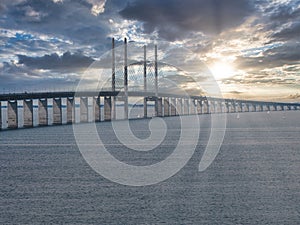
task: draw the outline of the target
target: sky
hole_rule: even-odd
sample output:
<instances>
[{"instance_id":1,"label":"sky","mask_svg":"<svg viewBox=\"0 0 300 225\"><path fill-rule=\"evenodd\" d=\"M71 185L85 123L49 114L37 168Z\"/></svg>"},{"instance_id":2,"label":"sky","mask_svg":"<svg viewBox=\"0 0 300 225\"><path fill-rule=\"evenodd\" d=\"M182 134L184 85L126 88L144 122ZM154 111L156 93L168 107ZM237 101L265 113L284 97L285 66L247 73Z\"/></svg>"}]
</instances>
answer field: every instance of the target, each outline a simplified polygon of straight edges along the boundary
<instances>
[{"instance_id":1,"label":"sky","mask_svg":"<svg viewBox=\"0 0 300 225\"><path fill-rule=\"evenodd\" d=\"M201 70L201 65L207 66L216 80L224 97L229 98L248 99L293 102L300 102L300 0L151 0L0 0L0 93L48 90L68 89L76 84L86 69L106 52L110 50L112 37L116 38L116 45L121 47L123 38L127 37L129 41L141 45L154 43L158 45L161 61L171 56L174 60L181 61L180 57L176 58L180 49L185 48L193 54L193 59L201 63L195 65Z\"/></svg>"}]
</instances>

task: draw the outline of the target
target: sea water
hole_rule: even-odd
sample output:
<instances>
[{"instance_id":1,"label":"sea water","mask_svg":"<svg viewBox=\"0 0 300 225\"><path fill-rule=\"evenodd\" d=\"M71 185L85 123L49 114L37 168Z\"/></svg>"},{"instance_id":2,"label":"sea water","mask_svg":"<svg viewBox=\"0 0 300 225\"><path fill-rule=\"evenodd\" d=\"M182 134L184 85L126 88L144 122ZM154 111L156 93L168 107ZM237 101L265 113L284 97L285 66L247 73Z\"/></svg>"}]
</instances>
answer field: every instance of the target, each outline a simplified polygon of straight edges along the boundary
<instances>
[{"instance_id":1,"label":"sea water","mask_svg":"<svg viewBox=\"0 0 300 225\"><path fill-rule=\"evenodd\" d=\"M202 172L198 172L198 165L211 132L209 115L200 115L201 130L197 147L193 156L183 169L170 178L158 184L141 187L126 186L111 182L92 170L80 154L73 133L72 125L0 131L0 224L134 224L300 224L300 128L299 111L289 112L262 112L233 114L227 114L227 126L224 140L219 153L208 169ZM118 159L130 164L141 165L151 164L162 160L170 154L180 132L180 124L177 117L163 118L168 126L166 141L154 151L146 152L128 151L113 136L111 122L97 123L97 128L100 136L110 148L111 153ZM132 120L130 125L134 134L142 138L146 137L150 134L148 126L149 120Z\"/></svg>"}]
</instances>

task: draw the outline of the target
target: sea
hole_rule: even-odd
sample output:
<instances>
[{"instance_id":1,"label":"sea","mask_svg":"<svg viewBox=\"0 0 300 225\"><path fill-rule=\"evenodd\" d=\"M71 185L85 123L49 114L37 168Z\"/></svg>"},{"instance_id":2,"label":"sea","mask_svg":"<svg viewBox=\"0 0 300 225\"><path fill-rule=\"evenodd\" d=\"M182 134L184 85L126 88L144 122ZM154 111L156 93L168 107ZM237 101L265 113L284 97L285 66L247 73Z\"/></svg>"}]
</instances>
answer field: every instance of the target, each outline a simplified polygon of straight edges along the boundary
<instances>
[{"instance_id":1,"label":"sea","mask_svg":"<svg viewBox=\"0 0 300 225\"><path fill-rule=\"evenodd\" d=\"M212 119L211 115L199 115L200 123L200 133L194 154L185 166L174 175L162 182L145 186L129 186L113 182L94 171L84 159L76 143L72 125L52 126L0 131L0 224L250 224L300 224L300 111L267 112L233 113L227 115L227 122L224 139L219 152L212 164L204 171L198 172L199 163L212 131L210 128ZM114 134L111 122L101 122L96 124L96 128L101 138L109 147L109 151L119 160L129 164L140 165L149 165L163 160L171 154L181 134L180 117L162 118L167 127L167 133L164 141L153 150L146 152L131 151L120 143ZM152 119L136 119L129 122L132 133L141 138L145 138L150 135L149 124Z\"/></svg>"}]
</instances>

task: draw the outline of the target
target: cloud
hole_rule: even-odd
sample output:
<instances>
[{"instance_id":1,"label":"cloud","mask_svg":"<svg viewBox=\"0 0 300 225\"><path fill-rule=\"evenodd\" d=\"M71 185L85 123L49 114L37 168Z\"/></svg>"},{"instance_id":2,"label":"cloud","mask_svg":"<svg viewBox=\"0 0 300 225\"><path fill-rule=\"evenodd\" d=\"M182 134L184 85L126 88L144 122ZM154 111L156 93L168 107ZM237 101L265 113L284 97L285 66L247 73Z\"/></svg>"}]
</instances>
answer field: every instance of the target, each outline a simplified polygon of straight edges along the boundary
<instances>
[{"instance_id":1,"label":"cloud","mask_svg":"<svg viewBox=\"0 0 300 225\"><path fill-rule=\"evenodd\" d=\"M288 99L293 99L300 100L300 93L295 93L297 94L292 94L288 96Z\"/></svg>"},{"instance_id":2,"label":"cloud","mask_svg":"<svg viewBox=\"0 0 300 225\"><path fill-rule=\"evenodd\" d=\"M28 91L52 91L73 89L75 88L80 78L80 74L76 73L64 73L47 70L37 69L30 68L23 64L16 64L12 62L5 62L0 65L0 81L1 79L0 87L0 91L6 93Z\"/></svg>"},{"instance_id":3,"label":"cloud","mask_svg":"<svg viewBox=\"0 0 300 225\"><path fill-rule=\"evenodd\" d=\"M90 57L84 56L83 54L79 53L75 53L73 54L69 52L65 52L63 55L59 56L59 55L55 53L50 55L45 55L41 57L31 57L23 55L18 55L19 59L18 64L22 64L27 66L27 67L36 69L55 70L62 70L60 69L74 71L84 68L86 68L95 61Z\"/></svg>"},{"instance_id":4,"label":"cloud","mask_svg":"<svg viewBox=\"0 0 300 225\"><path fill-rule=\"evenodd\" d=\"M248 0L198 0L188 0L184 1L178 0L166 0L162 1L158 0L148 1L137 0L132 3L129 3L120 13L120 15L127 19L142 21L145 33L150 33L157 31L160 37L169 40L181 39L189 32L199 31L210 34L218 34L225 30L236 26L242 23L246 17L255 11L255 8L252 1Z\"/></svg>"},{"instance_id":5,"label":"cloud","mask_svg":"<svg viewBox=\"0 0 300 225\"><path fill-rule=\"evenodd\" d=\"M25 0L21 2L13 4L6 4L7 7L5 15L7 19L2 21L0 19L0 26L5 29L26 30L35 33L52 36L60 38L68 39L76 44L94 46L105 45L106 36L109 32L108 19L105 19L104 11L100 7L104 7L105 1L77 0L65 0L61 2L46 1L48 2L37 0ZM104 16L95 16L95 14Z\"/></svg>"},{"instance_id":6,"label":"cloud","mask_svg":"<svg viewBox=\"0 0 300 225\"><path fill-rule=\"evenodd\" d=\"M235 59L235 64L239 67L243 69L258 70L264 70L262 69L281 67L287 65L292 65L299 62L300 58L300 53L298 49L300 48L300 44L298 43L290 42L267 50L263 52L261 56L255 57L238 56L236 60Z\"/></svg>"},{"instance_id":7,"label":"cloud","mask_svg":"<svg viewBox=\"0 0 300 225\"><path fill-rule=\"evenodd\" d=\"M278 32L274 33L272 36L273 40L280 41L290 40L295 39L293 40L298 40L300 36L300 24L299 19L298 21L293 23L289 26L283 29ZM300 17L299 18L300 20Z\"/></svg>"}]
</instances>

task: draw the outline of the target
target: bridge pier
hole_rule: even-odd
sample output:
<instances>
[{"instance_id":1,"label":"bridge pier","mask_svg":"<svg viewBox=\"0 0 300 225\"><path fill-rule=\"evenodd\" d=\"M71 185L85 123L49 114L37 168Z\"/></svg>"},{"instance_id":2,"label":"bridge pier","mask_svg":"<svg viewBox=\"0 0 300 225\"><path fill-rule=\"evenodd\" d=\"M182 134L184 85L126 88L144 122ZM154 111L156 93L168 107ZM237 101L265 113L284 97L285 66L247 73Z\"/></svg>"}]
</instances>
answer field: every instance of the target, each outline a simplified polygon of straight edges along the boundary
<instances>
[{"instance_id":1,"label":"bridge pier","mask_svg":"<svg viewBox=\"0 0 300 225\"><path fill-rule=\"evenodd\" d=\"M147 118L148 116L147 109L148 111L147 102L147 97L144 97L144 102L143 106L144 112L144 118Z\"/></svg>"},{"instance_id":2,"label":"bridge pier","mask_svg":"<svg viewBox=\"0 0 300 225\"><path fill-rule=\"evenodd\" d=\"M237 112L243 112L243 104L240 102L238 102L237 105Z\"/></svg>"},{"instance_id":3,"label":"bridge pier","mask_svg":"<svg viewBox=\"0 0 300 225\"><path fill-rule=\"evenodd\" d=\"M230 110L228 101L225 101L225 112L228 113L230 112Z\"/></svg>"},{"instance_id":4,"label":"bridge pier","mask_svg":"<svg viewBox=\"0 0 300 225\"><path fill-rule=\"evenodd\" d=\"M183 113L183 109L182 98L177 98L176 106L177 110L177 115L182 115Z\"/></svg>"},{"instance_id":5,"label":"bridge pier","mask_svg":"<svg viewBox=\"0 0 300 225\"><path fill-rule=\"evenodd\" d=\"M208 101L207 100L203 100L202 105L202 113L204 114L208 114L209 113L208 109L209 111L208 106Z\"/></svg>"},{"instance_id":6,"label":"bridge pier","mask_svg":"<svg viewBox=\"0 0 300 225\"><path fill-rule=\"evenodd\" d=\"M195 115L196 113L196 108L195 99L191 98L190 101L190 115Z\"/></svg>"},{"instance_id":7,"label":"bridge pier","mask_svg":"<svg viewBox=\"0 0 300 225\"><path fill-rule=\"evenodd\" d=\"M223 113L224 112L223 108L224 110L224 106L222 101L219 101L219 113Z\"/></svg>"},{"instance_id":8,"label":"bridge pier","mask_svg":"<svg viewBox=\"0 0 300 225\"><path fill-rule=\"evenodd\" d=\"M169 107L170 109L169 104L169 98L164 98L164 116L169 116L170 114L170 112Z\"/></svg>"},{"instance_id":9,"label":"bridge pier","mask_svg":"<svg viewBox=\"0 0 300 225\"><path fill-rule=\"evenodd\" d=\"M237 112L237 108L236 103L234 100L232 103L233 108L233 112L236 113Z\"/></svg>"},{"instance_id":10,"label":"bridge pier","mask_svg":"<svg viewBox=\"0 0 300 225\"><path fill-rule=\"evenodd\" d=\"M87 121L88 123L88 97L80 97L80 122L86 123Z\"/></svg>"},{"instance_id":11,"label":"bridge pier","mask_svg":"<svg viewBox=\"0 0 300 225\"><path fill-rule=\"evenodd\" d=\"M75 122L75 102L74 98L68 98L66 99L67 103L67 124L71 124Z\"/></svg>"},{"instance_id":12,"label":"bridge pier","mask_svg":"<svg viewBox=\"0 0 300 225\"><path fill-rule=\"evenodd\" d=\"M111 119L111 97L105 96L104 99L104 120L106 121L110 121Z\"/></svg>"},{"instance_id":13,"label":"bridge pier","mask_svg":"<svg viewBox=\"0 0 300 225\"><path fill-rule=\"evenodd\" d=\"M284 112L284 106L282 104L280 107L282 112L283 110Z\"/></svg>"},{"instance_id":14,"label":"bridge pier","mask_svg":"<svg viewBox=\"0 0 300 225\"><path fill-rule=\"evenodd\" d=\"M61 102L61 98L53 98L53 124L56 125L61 125L62 123L62 115Z\"/></svg>"},{"instance_id":15,"label":"bridge pier","mask_svg":"<svg viewBox=\"0 0 300 225\"><path fill-rule=\"evenodd\" d=\"M171 102L170 109L171 116L176 116L177 112L176 111L176 98L171 98Z\"/></svg>"},{"instance_id":16,"label":"bridge pier","mask_svg":"<svg viewBox=\"0 0 300 225\"><path fill-rule=\"evenodd\" d=\"M197 112L198 116L200 114L202 114L202 101L198 99L197 102Z\"/></svg>"},{"instance_id":17,"label":"bridge pier","mask_svg":"<svg viewBox=\"0 0 300 225\"><path fill-rule=\"evenodd\" d=\"M28 100L24 99L23 102L23 120L24 122L23 127L33 127L33 100L31 99Z\"/></svg>"},{"instance_id":18,"label":"bridge pier","mask_svg":"<svg viewBox=\"0 0 300 225\"><path fill-rule=\"evenodd\" d=\"M8 106L7 111L8 109L8 128L10 129L14 129L18 128L18 105L16 100L12 101L9 101L7 102Z\"/></svg>"},{"instance_id":19,"label":"bridge pier","mask_svg":"<svg viewBox=\"0 0 300 225\"><path fill-rule=\"evenodd\" d=\"M47 99L39 99L38 102L38 112L39 122L39 126L47 126L48 124L48 108Z\"/></svg>"},{"instance_id":20,"label":"bridge pier","mask_svg":"<svg viewBox=\"0 0 300 225\"><path fill-rule=\"evenodd\" d=\"M189 99L185 99L183 100L184 102L184 110L183 114L186 115L190 114L189 113Z\"/></svg>"},{"instance_id":21,"label":"bridge pier","mask_svg":"<svg viewBox=\"0 0 300 225\"><path fill-rule=\"evenodd\" d=\"M0 103L0 131L2 128L2 109L1 100Z\"/></svg>"},{"instance_id":22,"label":"bridge pier","mask_svg":"<svg viewBox=\"0 0 300 225\"><path fill-rule=\"evenodd\" d=\"M162 98L156 98L155 103L155 116L160 117L162 117Z\"/></svg>"},{"instance_id":23,"label":"bridge pier","mask_svg":"<svg viewBox=\"0 0 300 225\"><path fill-rule=\"evenodd\" d=\"M94 122L100 122L101 120L101 110L100 105L101 101L100 100L100 96L96 97L93 97L93 103L94 119L93 117ZM113 112L113 119L117 118L116 117L116 115L115 116L114 113L116 114L116 110L114 111ZM114 102L113 106L115 107L115 98L113 98Z\"/></svg>"}]
</instances>

